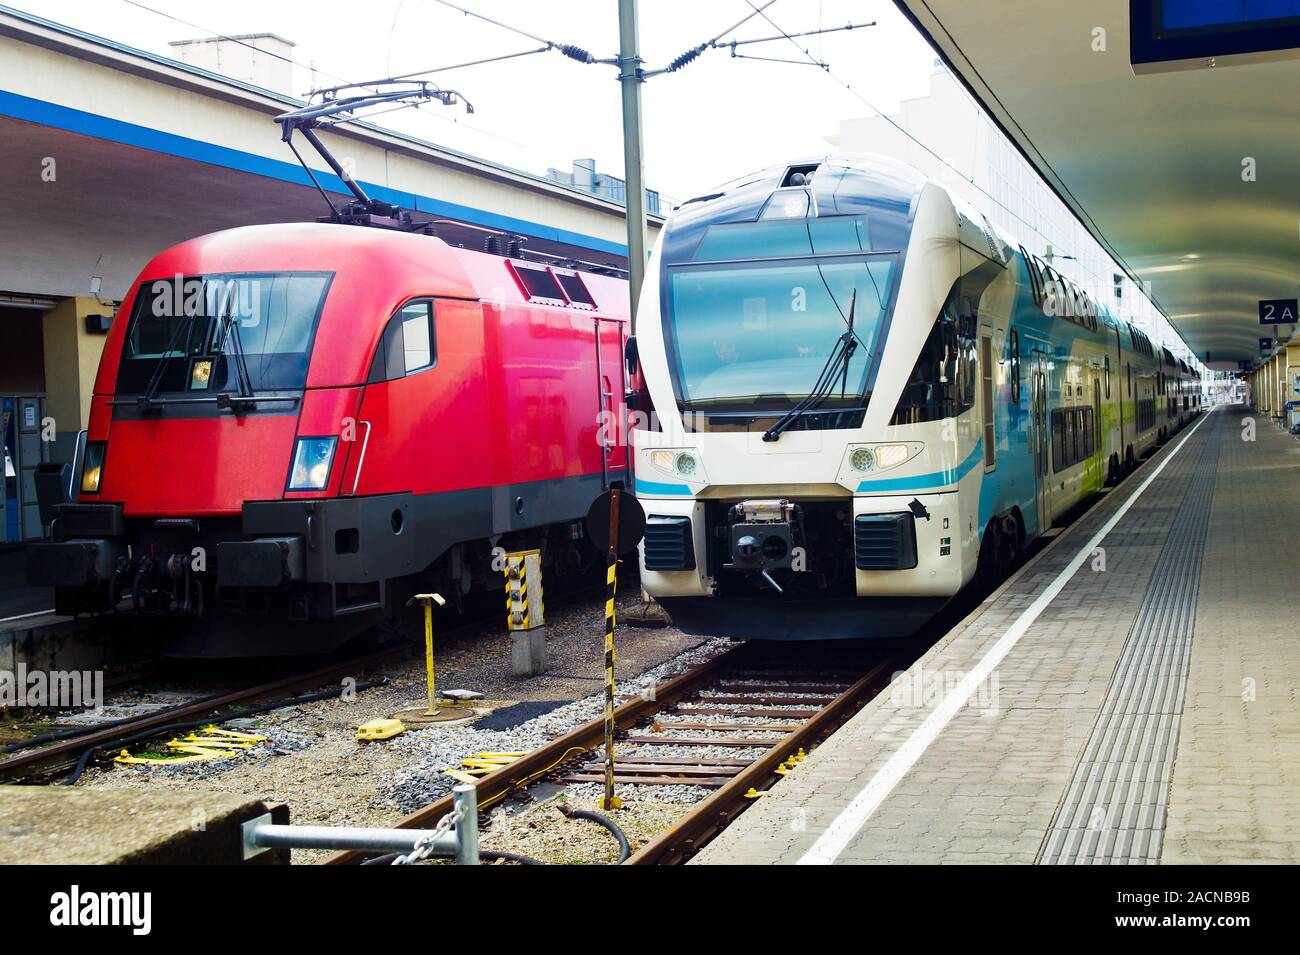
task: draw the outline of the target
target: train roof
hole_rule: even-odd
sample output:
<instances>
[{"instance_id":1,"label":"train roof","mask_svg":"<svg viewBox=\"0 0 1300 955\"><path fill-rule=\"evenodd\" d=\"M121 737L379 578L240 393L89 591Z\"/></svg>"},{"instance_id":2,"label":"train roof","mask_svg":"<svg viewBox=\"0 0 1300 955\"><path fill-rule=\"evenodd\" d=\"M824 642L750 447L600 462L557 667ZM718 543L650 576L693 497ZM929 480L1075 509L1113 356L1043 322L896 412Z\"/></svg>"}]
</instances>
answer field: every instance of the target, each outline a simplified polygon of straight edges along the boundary
<instances>
[{"instance_id":1,"label":"train roof","mask_svg":"<svg viewBox=\"0 0 1300 955\"><path fill-rule=\"evenodd\" d=\"M577 263L559 259L553 265L523 256L510 257L452 246L441 238L414 232L327 223L284 223L247 226L206 234L180 243L159 253L141 272L140 281L195 275L237 272L321 271L364 276L366 281L404 287L416 282L424 286L424 294L518 303L533 303L592 310L614 317L626 316L629 312L625 279L581 270ZM552 299L532 295L523 280L538 269L563 278L582 272L573 295Z\"/></svg>"},{"instance_id":2,"label":"train roof","mask_svg":"<svg viewBox=\"0 0 1300 955\"><path fill-rule=\"evenodd\" d=\"M489 302L499 306L522 306L562 315L625 319L630 311L626 280L451 246L438 237L411 232L328 223L287 223L246 226L199 236L163 250L147 264L121 304L120 320L113 323L96 380L95 393L108 394L113 391L122 343L139 288L158 281L214 275L264 275L289 272L332 273L312 352L331 356L328 368L313 359L308 387L332 386L361 380L382 330L401 303L420 296Z\"/></svg>"},{"instance_id":3,"label":"train roof","mask_svg":"<svg viewBox=\"0 0 1300 955\"><path fill-rule=\"evenodd\" d=\"M680 261L688 258L710 225L759 221L774 201L802 201L797 194L804 193L816 216L866 214L872 251L901 251L906 245L914 204L928 179L911 166L879 155L829 154L767 168L738 178L681 203L665 226L664 262Z\"/></svg>"}]
</instances>

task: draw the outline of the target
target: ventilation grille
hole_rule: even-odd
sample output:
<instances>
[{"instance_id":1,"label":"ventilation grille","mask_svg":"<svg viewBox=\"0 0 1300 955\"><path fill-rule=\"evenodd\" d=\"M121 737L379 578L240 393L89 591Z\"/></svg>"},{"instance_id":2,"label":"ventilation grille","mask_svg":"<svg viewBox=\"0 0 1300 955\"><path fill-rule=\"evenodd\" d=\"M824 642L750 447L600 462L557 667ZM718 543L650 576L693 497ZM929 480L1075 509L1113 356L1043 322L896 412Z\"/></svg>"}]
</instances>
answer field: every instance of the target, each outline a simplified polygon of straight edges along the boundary
<instances>
[{"instance_id":1,"label":"ventilation grille","mask_svg":"<svg viewBox=\"0 0 1300 955\"><path fill-rule=\"evenodd\" d=\"M909 513L902 514L859 515L854 522L855 564L859 570L887 570L910 569L917 566L915 530L913 516Z\"/></svg>"},{"instance_id":2,"label":"ventilation grille","mask_svg":"<svg viewBox=\"0 0 1300 955\"><path fill-rule=\"evenodd\" d=\"M647 570L665 571L672 570L694 570L695 562L691 521L689 517L650 516L647 520L644 537L644 563Z\"/></svg>"}]
</instances>

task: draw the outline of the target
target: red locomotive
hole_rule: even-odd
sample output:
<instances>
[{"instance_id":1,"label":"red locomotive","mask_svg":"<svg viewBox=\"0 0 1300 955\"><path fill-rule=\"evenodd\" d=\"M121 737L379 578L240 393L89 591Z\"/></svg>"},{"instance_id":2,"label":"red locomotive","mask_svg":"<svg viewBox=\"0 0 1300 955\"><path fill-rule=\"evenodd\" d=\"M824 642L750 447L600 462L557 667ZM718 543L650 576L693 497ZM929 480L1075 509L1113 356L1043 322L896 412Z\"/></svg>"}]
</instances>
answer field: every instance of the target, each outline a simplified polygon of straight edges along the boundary
<instances>
[{"instance_id":1,"label":"red locomotive","mask_svg":"<svg viewBox=\"0 0 1300 955\"><path fill-rule=\"evenodd\" d=\"M432 235L330 224L285 224L238 228L186 241L154 257L124 300L99 365L87 437L75 463L80 499L56 507L51 541L29 547L29 580L55 589L58 613L122 610L212 618L235 615L302 622L252 635L253 649L309 648L323 642L320 619L371 623L417 582L452 598L501 585L491 549L541 546L553 568L583 561L582 521L593 498L628 474L627 447L601 427L623 396L628 284L619 277L449 246Z\"/></svg>"}]
</instances>

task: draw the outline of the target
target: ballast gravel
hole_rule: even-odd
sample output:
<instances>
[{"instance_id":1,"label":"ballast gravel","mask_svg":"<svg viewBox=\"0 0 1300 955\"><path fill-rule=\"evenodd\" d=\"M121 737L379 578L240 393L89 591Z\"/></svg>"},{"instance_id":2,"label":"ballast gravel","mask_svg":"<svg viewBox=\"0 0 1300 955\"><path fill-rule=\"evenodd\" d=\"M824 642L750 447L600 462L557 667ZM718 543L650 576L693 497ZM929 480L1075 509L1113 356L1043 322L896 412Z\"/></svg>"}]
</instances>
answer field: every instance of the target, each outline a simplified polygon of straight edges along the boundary
<instances>
[{"instance_id":1,"label":"ballast gravel","mask_svg":"<svg viewBox=\"0 0 1300 955\"><path fill-rule=\"evenodd\" d=\"M433 726L408 733L392 742L393 748L411 755L412 759L380 787L381 794L404 812L410 812L449 793L455 783L445 770L461 768L461 760L482 752L528 752L603 714L604 698L601 692L559 707L506 731L483 730L474 725L454 727ZM723 651L731 644L725 640L709 640L617 686L616 705L653 692L657 685Z\"/></svg>"}]
</instances>

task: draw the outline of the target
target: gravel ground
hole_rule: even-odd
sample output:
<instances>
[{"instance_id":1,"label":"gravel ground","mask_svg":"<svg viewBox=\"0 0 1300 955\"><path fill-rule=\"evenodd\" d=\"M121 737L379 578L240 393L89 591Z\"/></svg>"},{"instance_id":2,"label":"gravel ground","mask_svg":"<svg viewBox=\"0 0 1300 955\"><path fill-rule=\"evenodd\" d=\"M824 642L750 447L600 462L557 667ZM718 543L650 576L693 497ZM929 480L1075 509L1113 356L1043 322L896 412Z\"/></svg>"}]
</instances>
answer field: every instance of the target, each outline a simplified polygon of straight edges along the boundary
<instances>
[{"instance_id":1,"label":"gravel ground","mask_svg":"<svg viewBox=\"0 0 1300 955\"><path fill-rule=\"evenodd\" d=\"M450 792L454 782L444 771L459 766L461 759L482 752L508 752L532 750L601 715L604 708L603 692L556 708L505 732L481 731L473 725L447 728L434 727L407 734L395 742L394 749L410 753L413 758L382 789L385 796L408 813ZM727 641L713 640L690 649L620 685L616 694L617 704L632 699L674 675L694 666L725 648Z\"/></svg>"},{"instance_id":2,"label":"gravel ground","mask_svg":"<svg viewBox=\"0 0 1300 955\"><path fill-rule=\"evenodd\" d=\"M515 852L551 864L612 864L617 861L618 848L615 838L601 826L591 821L567 818L558 808L560 801L566 801L575 808L588 808L601 793L600 787L570 786L563 800L556 798L521 814L494 813L481 839L481 849ZM624 808L608 814L625 833L633 854L688 810L687 800L644 801L644 793L630 794ZM642 801L635 801L632 796L640 796Z\"/></svg>"},{"instance_id":3,"label":"gravel ground","mask_svg":"<svg viewBox=\"0 0 1300 955\"><path fill-rule=\"evenodd\" d=\"M511 729L498 731L436 725L381 742L357 743L354 734L359 723L423 704L425 692L423 655L415 653L355 680L386 676L388 685L356 694L354 699L337 698L276 710L237 725L270 736L269 742L229 759L170 767L135 767L104 762L88 770L77 785L104 789L138 787L176 790L181 800L186 792L230 792L288 804L294 823L334 825L387 825L448 789L449 779L440 771L480 751L518 751L532 748L601 713L603 676L603 611L598 597L560 607L557 601L548 608L548 673L523 680L510 675L510 641L497 624L437 644L439 687L473 689L485 694L484 706L499 708L523 702L561 703ZM703 641L672 628L619 628L617 672L621 698L652 692L657 684L727 646L726 641ZM592 832L591 848L575 848L573 857L554 861L589 861L583 853L609 852L613 841L597 825L574 821L565 832ZM663 790L694 787L655 787L655 801L632 813L645 826L675 809L654 807L656 803L676 804L680 798ZM574 804L591 809L596 797L575 786ZM620 613L638 605L636 591L619 595ZM317 862L324 853L295 851L294 862Z\"/></svg>"}]
</instances>

